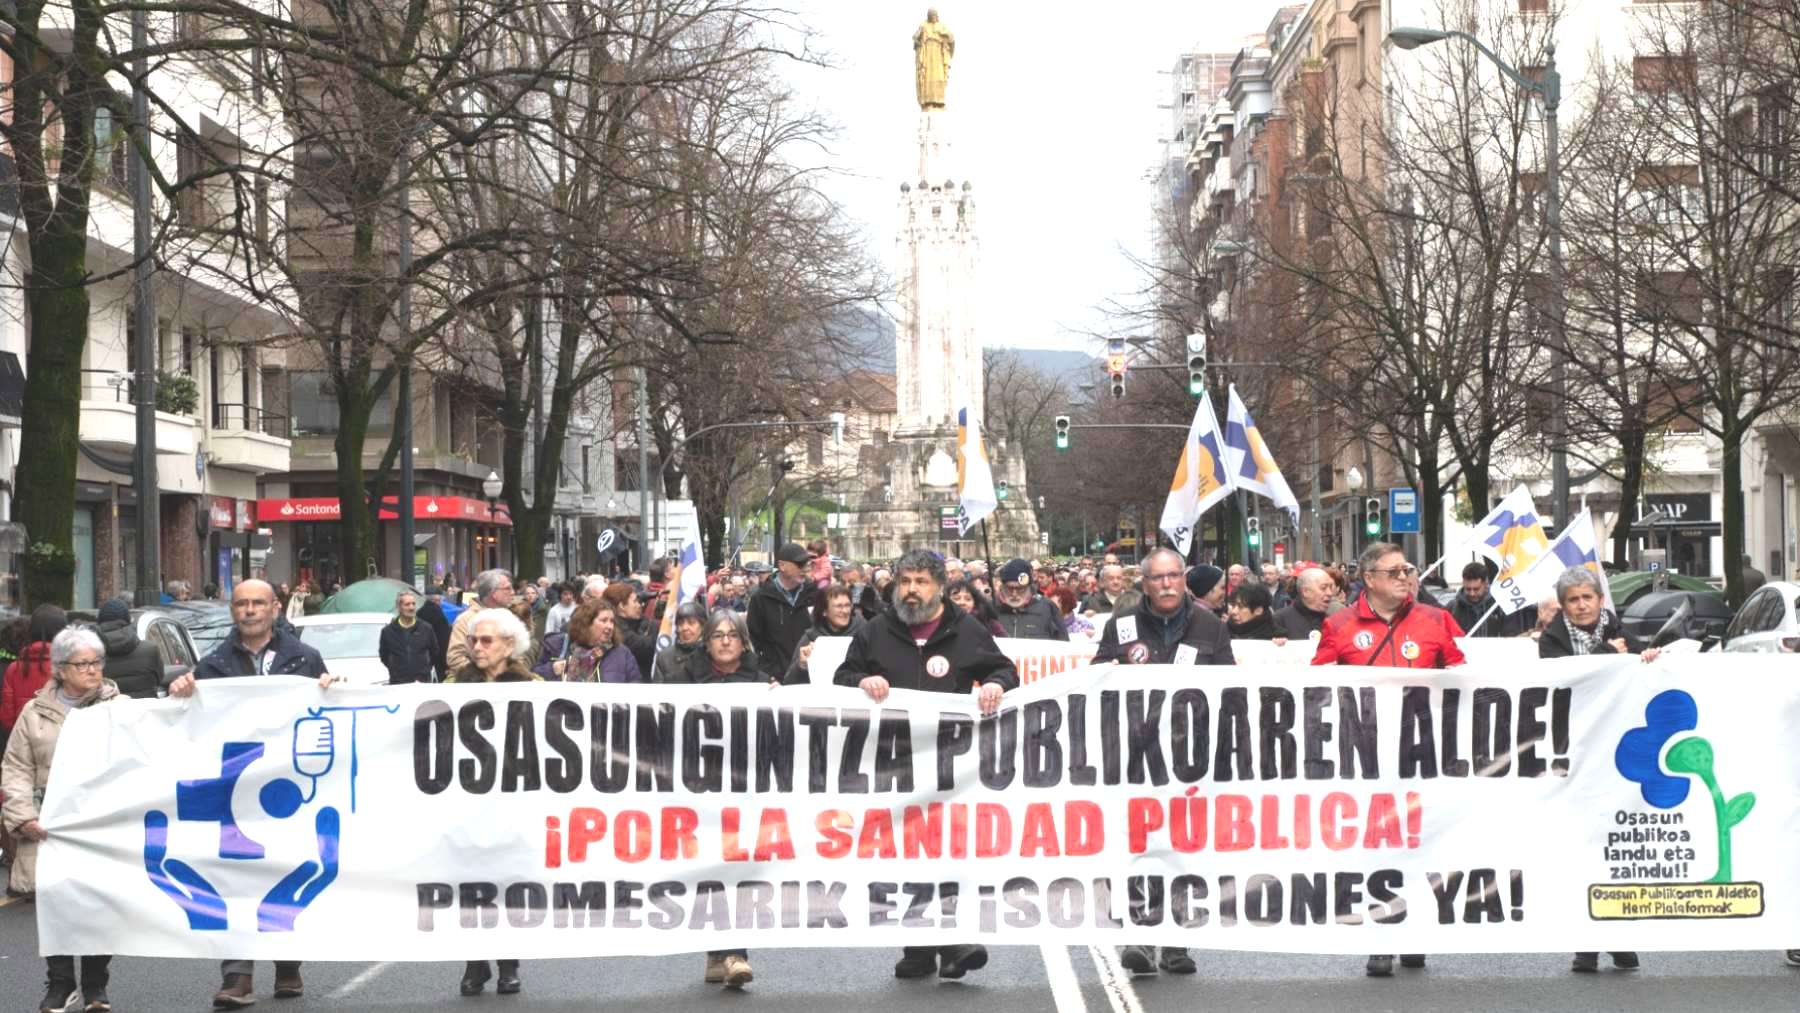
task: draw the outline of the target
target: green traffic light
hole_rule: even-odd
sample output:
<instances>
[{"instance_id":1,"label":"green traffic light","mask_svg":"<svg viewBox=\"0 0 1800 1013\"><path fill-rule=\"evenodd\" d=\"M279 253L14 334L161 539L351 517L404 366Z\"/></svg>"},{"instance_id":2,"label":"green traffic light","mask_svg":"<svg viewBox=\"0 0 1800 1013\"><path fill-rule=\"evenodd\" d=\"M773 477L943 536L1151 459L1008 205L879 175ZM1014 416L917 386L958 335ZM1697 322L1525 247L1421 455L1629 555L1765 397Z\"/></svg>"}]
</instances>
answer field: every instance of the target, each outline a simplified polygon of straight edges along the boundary
<instances>
[{"instance_id":1,"label":"green traffic light","mask_svg":"<svg viewBox=\"0 0 1800 1013\"><path fill-rule=\"evenodd\" d=\"M1380 534L1380 521L1371 518L1366 524L1366 533L1371 536L1375 536Z\"/></svg>"},{"instance_id":2,"label":"green traffic light","mask_svg":"<svg viewBox=\"0 0 1800 1013\"><path fill-rule=\"evenodd\" d=\"M1065 433L1059 433L1056 437L1056 449L1060 451L1067 451L1070 447L1070 443L1069 436Z\"/></svg>"},{"instance_id":3,"label":"green traffic light","mask_svg":"<svg viewBox=\"0 0 1800 1013\"><path fill-rule=\"evenodd\" d=\"M1205 382L1203 373L1191 373L1189 390L1192 396L1199 397L1205 393Z\"/></svg>"},{"instance_id":4,"label":"green traffic light","mask_svg":"<svg viewBox=\"0 0 1800 1013\"><path fill-rule=\"evenodd\" d=\"M1250 547L1255 548L1259 547L1261 543L1261 538L1259 533L1255 532L1251 532L1248 537L1248 543Z\"/></svg>"}]
</instances>

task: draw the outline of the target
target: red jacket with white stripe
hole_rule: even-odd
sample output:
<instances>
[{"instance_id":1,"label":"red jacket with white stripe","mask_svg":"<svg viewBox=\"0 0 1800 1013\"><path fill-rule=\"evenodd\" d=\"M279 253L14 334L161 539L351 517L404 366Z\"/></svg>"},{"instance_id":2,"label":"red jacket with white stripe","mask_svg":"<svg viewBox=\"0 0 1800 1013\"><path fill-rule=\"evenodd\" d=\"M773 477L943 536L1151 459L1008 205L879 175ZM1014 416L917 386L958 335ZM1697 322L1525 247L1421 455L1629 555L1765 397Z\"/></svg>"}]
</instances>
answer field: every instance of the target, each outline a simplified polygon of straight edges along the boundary
<instances>
[{"instance_id":1,"label":"red jacket with white stripe","mask_svg":"<svg viewBox=\"0 0 1800 1013\"><path fill-rule=\"evenodd\" d=\"M1390 621L1380 618L1370 606L1365 593L1351 606L1326 617L1312 664L1437 669L1464 664L1466 659L1455 640L1463 632L1447 610L1408 598Z\"/></svg>"}]
</instances>

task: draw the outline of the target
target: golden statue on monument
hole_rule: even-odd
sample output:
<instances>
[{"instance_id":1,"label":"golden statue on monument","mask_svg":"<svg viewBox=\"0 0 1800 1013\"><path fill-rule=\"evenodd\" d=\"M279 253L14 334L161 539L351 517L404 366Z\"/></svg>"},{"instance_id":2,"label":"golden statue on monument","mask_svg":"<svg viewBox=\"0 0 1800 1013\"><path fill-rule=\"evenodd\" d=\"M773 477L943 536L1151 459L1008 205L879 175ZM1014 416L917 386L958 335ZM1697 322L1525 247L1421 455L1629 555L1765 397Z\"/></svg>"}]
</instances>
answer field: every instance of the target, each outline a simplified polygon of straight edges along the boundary
<instances>
[{"instance_id":1,"label":"golden statue on monument","mask_svg":"<svg viewBox=\"0 0 1800 1013\"><path fill-rule=\"evenodd\" d=\"M922 109L944 108L948 73L955 46L954 35L939 21L937 9L928 9L925 22L920 25L913 38L915 60L917 101Z\"/></svg>"}]
</instances>

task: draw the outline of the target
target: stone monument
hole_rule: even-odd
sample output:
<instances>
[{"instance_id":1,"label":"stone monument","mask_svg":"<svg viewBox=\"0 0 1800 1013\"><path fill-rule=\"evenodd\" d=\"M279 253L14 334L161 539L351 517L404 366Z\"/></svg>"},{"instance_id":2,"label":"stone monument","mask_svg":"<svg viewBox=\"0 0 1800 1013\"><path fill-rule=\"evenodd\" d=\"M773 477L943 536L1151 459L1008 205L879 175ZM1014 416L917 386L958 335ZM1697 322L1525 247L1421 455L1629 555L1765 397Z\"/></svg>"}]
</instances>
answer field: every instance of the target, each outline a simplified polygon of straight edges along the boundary
<instances>
[{"instance_id":1,"label":"stone monument","mask_svg":"<svg viewBox=\"0 0 1800 1013\"><path fill-rule=\"evenodd\" d=\"M982 340L977 328L980 306L979 253L973 185L959 173L953 157L951 116L946 99L955 39L932 8L913 36L918 155L916 165L900 185L897 253L895 419L892 439L874 454L884 482L872 482L860 517L873 558L891 557L910 547L930 547L951 555L979 558L983 553L979 525L964 536L942 526L944 511L957 503L956 489L935 484L944 474L954 475L958 412L965 407L984 411ZM1042 554L1032 500L1026 487L1022 457L1008 452L1005 436L984 425L984 437L996 484L1005 481L1010 495L988 519L989 540L996 565L1011 557Z\"/></svg>"}]
</instances>

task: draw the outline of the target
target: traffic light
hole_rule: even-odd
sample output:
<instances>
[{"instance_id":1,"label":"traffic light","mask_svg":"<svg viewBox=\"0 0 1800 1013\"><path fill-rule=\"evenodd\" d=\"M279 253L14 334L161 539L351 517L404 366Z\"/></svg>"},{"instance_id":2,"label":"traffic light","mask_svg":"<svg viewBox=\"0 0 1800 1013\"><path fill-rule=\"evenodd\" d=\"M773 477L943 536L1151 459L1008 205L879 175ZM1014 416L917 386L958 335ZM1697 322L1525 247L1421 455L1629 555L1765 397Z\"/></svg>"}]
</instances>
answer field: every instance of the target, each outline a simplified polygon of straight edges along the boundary
<instances>
[{"instance_id":1,"label":"traffic light","mask_svg":"<svg viewBox=\"0 0 1800 1013\"><path fill-rule=\"evenodd\" d=\"M1189 383L1190 394L1196 397L1202 396L1206 389L1205 371L1207 366L1206 345L1206 336L1201 333L1187 335Z\"/></svg>"},{"instance_id":2,"label":"traffic light","mask_svg":"<svg viewBox=\"0 0 1800 1013\"><path fill-rule=\"evenodd\" d=\"M1123 339L1108 339L1107 371L1109 376L1109 389L1114 399L1123 399L1125 391L1125 375L1127 367L1127 361Z\"/></svg>"},{"instance_id":3,"label":"traffic light","mask_svg":"<svg viewBox=\"0 0 1800 1013\"><path fill-rule=\"evenodd\" d=\"M1260 549L1262 538L1260 528L1260 519L1256 517L1250 517L1246 519L1247 531L1247 543L1250 549Z\"/></svg>"},{"instance_id":4,"label":"traffic light","mask_svg":"<svg viewBox=\"0 0 1800 1013\"><path fill-rule=\"evenodd\" d=\"M1382 509L1382 500L1377 497L1370 497L1366 499L1365 508L1366 517L1365 530L1368 536L1375 537L1380 535L1382 527L1381 513Z\"/></svg>"},{"instance_id":5,"label":"traffic light","mask_svg":"<svg viewBox=\"0 0 1800 1013\"><path fill-rule=\"evenodd\" d=\"M1055 436L1055 449L1060 452L1065 452L1070 449L1071 439L1071 417L1066 415L1059 415L1054 418Z\"/></svg>"},{"instance_id":6,"label":"traffic light","mask_svg":"<svg viewBox=\"0 0 1800 1013\"><path fill-rule=\"evenodd\" d=\"M997 481L995 488L997 500L1003 501L1007 499L1009 494L1009 489L1008 482L1002 479Z\"/></svg>"}]
</instances>

